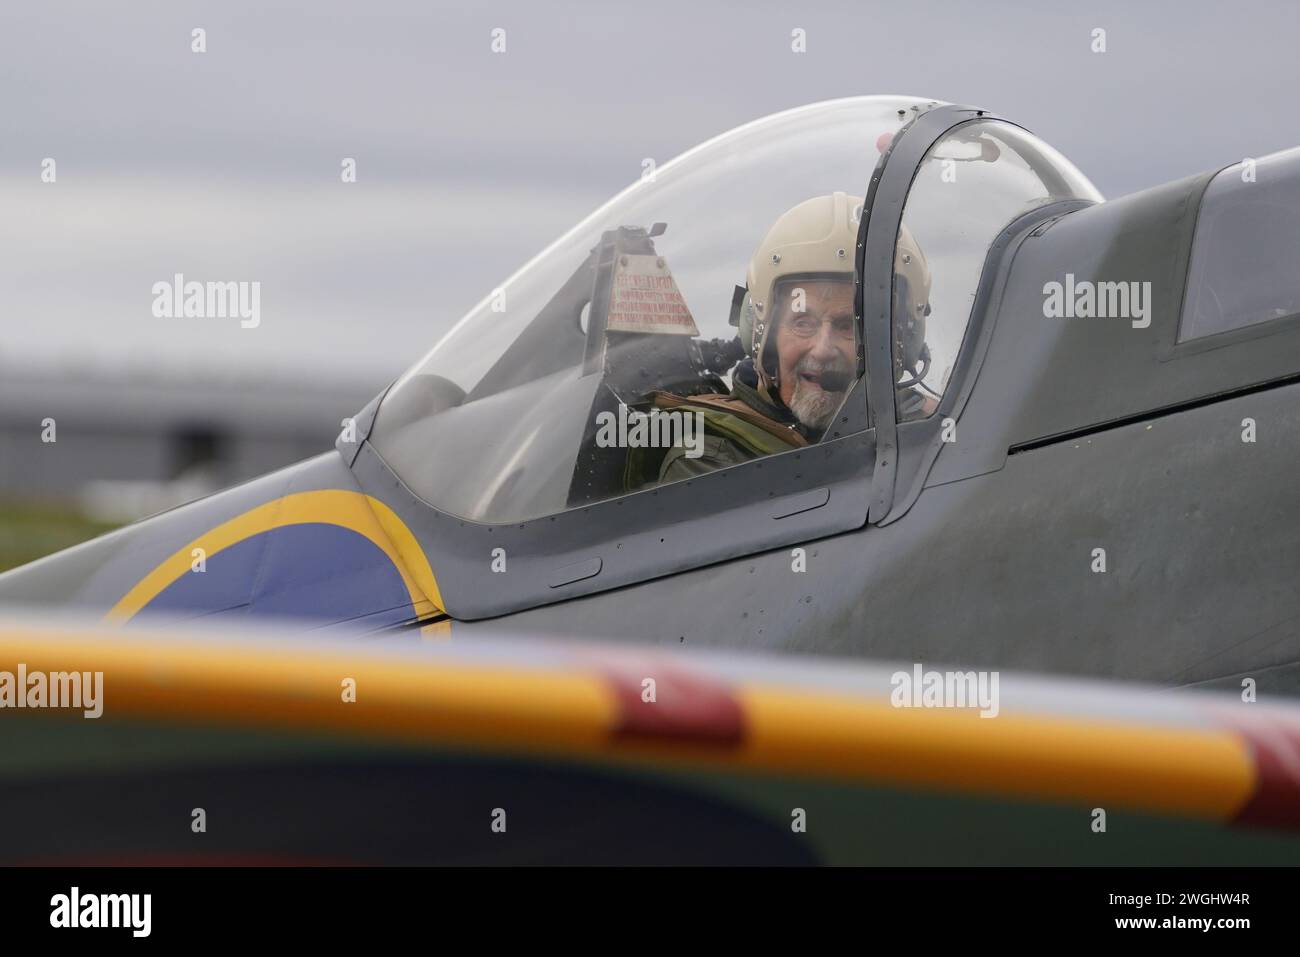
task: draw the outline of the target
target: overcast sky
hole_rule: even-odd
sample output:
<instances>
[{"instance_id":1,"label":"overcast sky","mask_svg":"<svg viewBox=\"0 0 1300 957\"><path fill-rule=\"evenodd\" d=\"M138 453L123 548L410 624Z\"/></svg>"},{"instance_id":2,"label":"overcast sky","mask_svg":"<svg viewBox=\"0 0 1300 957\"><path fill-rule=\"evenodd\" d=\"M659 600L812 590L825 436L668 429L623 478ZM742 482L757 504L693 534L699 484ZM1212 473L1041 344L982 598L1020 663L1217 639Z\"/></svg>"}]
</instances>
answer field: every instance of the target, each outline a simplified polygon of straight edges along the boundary
<instances>
[{"instance_id":1,"label":"overcast sky","mask_svg":"<svg viewBox=\"0 0 1300 957\"><path fill-rule=\"evenodd\" d=\"M908 2L533 2L101 2L5 3L0 18L0 371L51 363L69 370L347 377L383 384L424 352L444 329L531 255L639 175L644 157L661 163L703 139L767 113L823 99L870 93L906 94L983 106L1027 126L1067 154L1108 197L1300 143L1299 3L1189 2L1100 3ZM161 320L151 316L152 284L180 272L194 279L260 280L262 326ZM341 158L357 158L358 183L340 183ZM194 27L206 29L207 53L190 52ZM1107 53L1091 52L1093 28L1106 29ZM491 30L506 29L506 53L491 52ZM40 182L45 157L57 162L57 183ZM794 28L806 30L807 53L790 51Z\"/></svg>"}]
</instances>

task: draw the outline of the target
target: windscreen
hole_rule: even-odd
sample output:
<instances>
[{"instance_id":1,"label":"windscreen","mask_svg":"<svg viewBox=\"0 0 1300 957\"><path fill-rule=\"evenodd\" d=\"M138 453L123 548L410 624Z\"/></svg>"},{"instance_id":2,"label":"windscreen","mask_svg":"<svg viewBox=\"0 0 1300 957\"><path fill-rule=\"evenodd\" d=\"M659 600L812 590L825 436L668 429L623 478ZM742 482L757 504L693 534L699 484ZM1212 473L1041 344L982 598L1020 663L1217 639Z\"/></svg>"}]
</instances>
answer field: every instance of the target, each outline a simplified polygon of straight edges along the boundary
<instances>
[{"instance_id":1,"label":"windscreen","mask_svg":"<svg viewBox=\"0 0 1300 957\"><path fill-rule=\"evenodd\" d=\"M897 410L900 422L931 416L949 383L967 327L989 249L1003 229L1021 215L1041 205L1067 199L1101 202L1103 196L1064 156L1028 132L1007 122L986 119L969 122L950 131L929 150L918 170L906 202L896 253L894 296L894 342L898 391Z\"/></svg>"}]
</instances>

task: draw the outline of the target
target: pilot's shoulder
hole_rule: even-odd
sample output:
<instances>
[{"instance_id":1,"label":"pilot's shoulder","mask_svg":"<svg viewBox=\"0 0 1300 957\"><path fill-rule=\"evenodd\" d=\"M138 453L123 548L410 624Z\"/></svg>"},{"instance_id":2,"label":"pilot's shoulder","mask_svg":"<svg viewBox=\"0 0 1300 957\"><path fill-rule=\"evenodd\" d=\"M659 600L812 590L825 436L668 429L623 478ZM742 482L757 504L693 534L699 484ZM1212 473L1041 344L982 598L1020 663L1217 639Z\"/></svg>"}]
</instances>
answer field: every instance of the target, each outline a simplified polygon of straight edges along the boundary
<instances>
[{"instance_id":1,"label":"pilot's shoulder","mask_svg":"<svg viewBox=\"0 0 1300 957\"><path fill-rule=\"evenodd\" d=\"M693 457L687 456L683 448L673 448L663 460L659 482L670 482L692 477L806 444L801 435L767 416L736 394L709 393L685 396L656 391L650 398L655 408L671 411L689 411L698 415L701 445Z\"/></svg>"},{"instance_id":2,"label":"pilot's shoulder","mask_svg":"<svg viewBox=\"0 0 1300 957\"><path fill-rule=\"evenodd\" d=\"M702 406L712 408L720 408L730 411L732 404L738 403L743 406L745 402L733 394L723 393L702 393L683 396L663 391L650 392L649 399L656 408L670 409L697 406Z\"/></svg>"},{"instance_id":3,"label":"pilot's shoulder","mask_svg":"<svg viewBox=\"0 0 1300 957\"><path fill-rule=\"evenodd\" d=\"M656 408L673 409L693 409L701 414L705 431L719 432L750 447L755 454L770 454L791 447L807 445L807 441L801 434L786 424L774 419L736 393L724 394L711 393L686 396L657 392L650 397Z\"/></svg>"},{"instance_id":4,"label":"pilot's shoulder","mask_svg":"<svg viewBox=\"0 0 1300 957\"><path fill-rule=\"evenodd\" d=\"M679 446L671 448L662 461L658 478L660 484L696 477L718 469L738 464L752 458L742 448L728 438L714 434L704 434L693 458L686 448Z\"/></svg>"}]
</instances>

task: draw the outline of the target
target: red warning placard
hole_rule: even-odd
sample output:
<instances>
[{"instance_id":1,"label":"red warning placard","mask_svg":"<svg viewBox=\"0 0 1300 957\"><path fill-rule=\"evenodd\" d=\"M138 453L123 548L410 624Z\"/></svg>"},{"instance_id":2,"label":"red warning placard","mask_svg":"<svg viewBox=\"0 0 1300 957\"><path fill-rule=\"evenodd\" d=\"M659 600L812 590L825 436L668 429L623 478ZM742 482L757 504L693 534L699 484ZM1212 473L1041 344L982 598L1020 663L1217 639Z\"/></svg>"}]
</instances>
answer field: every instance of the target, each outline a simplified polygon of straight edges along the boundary
<instances>
[{"instance_id":1,"label":"red warning placard","mask_svg":"<svg viewBox=\"0 0 1300 957\"><path fill-rule=\"evenodd\" d=\"M699 336L698 328L663 258L645 254L623 254L619 258L613 279L613 287L607 322L607 331L618 332Z\"/></svg>"}]
</instances>

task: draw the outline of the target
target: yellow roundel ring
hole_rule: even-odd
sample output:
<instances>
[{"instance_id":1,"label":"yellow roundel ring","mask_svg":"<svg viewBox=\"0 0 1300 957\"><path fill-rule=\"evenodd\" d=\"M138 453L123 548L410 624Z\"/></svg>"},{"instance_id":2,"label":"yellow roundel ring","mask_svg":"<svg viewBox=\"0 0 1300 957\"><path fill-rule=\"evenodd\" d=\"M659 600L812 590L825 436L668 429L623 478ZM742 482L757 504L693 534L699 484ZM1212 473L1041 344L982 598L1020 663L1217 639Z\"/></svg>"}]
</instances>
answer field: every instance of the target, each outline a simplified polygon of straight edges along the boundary
<instances>
[{"instance_id":1,"label":"yellow roundel ring","mask_svg":"<svg viewBox=\"0 0 1300 957\"><path fill-rule=\"evenodd\" d=\"M248 538L278 528L302 524L326 524L345 528L361 535L383 551L399 573L418 616L445 611L443 601L427 557L409 528L387 505L375 498L356 491L334 489L296 493L272 500L220 524L182 547L150 571L108 611L106 620L127 622L164 590L191 569L196 549L202 549L206 559Z\"/></svg>"}]
</instances>

